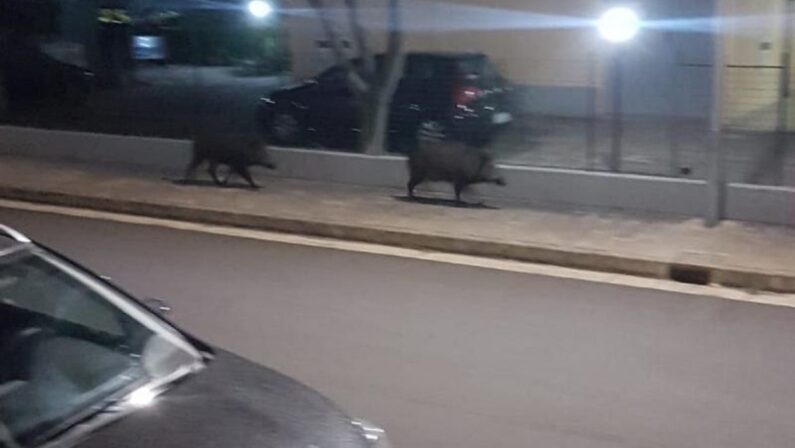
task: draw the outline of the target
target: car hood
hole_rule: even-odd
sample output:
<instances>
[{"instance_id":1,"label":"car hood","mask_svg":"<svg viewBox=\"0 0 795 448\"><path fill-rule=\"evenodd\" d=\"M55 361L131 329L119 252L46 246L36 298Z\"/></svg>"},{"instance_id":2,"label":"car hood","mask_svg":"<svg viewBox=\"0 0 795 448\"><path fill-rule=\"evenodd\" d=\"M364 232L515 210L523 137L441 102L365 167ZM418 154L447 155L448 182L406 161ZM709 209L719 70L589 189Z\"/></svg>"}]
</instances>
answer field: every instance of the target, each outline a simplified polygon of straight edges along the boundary
<instances>
[{"instance_id":1,"label":"car hood","mask_svg":"<svg viewBox=\"0 0 795 448\"><path fill-rule=\"evenodd\" d=\"M218 350L215 358L206 368L157 398L153 405L141 409L97 431L77 445L81 448L136 447L212 448L227 446L238 448L365 448L369 445L361 434L351 423L351 419L329 400L317 392L280 373L248 361L231 353Z\"/></svg>"},{"instance_id":2,"label":"car hood","mask_svg":"<svg viewBox=\"0 0 795 448\"><path fill-rule=\"evenodd\" d=\"M299 94L313 88L313 87L317 86L317 83L309 81L287 86L273 92L269 95L273 99L277 99L283 96L292 96L296 94Z\"/></svg>"}]
</instances>

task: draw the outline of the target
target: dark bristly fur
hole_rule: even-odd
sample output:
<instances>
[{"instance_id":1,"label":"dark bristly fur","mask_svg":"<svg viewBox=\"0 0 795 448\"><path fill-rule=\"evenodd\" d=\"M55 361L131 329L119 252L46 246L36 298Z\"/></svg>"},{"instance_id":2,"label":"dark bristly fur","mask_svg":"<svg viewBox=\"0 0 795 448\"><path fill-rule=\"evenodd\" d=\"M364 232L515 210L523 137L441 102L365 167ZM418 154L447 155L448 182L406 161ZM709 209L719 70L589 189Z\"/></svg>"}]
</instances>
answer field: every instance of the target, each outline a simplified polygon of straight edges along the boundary
<instances>
[{"instance_id":1,"label":"dark bristly fur","mask_svg":"<svg viewBox=\"0 0 795 448\"><path fill-rule=\"evenodd\" d=\"M414 198L414 188L425 181L436 181L449 182L454 186L456 202L461 203L461 193L470 185L480 183L492 183L498 185L505 185L504 179L497 174L491 156L480 149L468 147L461 143L445 141L421 140L417 149L410 154L408 161L410 177L407 187L409 197Z\"/></svg>"},{"instance_id":2,"label":"dark bristly fur","mask_svg":"<svg viewBox=\"0 0 795 448\"><path fill-rule=\"evenodd\" d=\"M186 170L185 177L186 181L194 178L196 169L205 162L208 164L208 172L216 185L226 184L233 173L237 173L253 188L258 188L251 175L249 168L253 166L261 166L271 170L276 168L271 160L266 145L260 138L247 135L230 135L210 134L198 136L195 140L193 147L193 157ZM220 165L227 165L231 170L229 176L222 182L218 177L217 170Z\"/></svg>"}]
</instances>

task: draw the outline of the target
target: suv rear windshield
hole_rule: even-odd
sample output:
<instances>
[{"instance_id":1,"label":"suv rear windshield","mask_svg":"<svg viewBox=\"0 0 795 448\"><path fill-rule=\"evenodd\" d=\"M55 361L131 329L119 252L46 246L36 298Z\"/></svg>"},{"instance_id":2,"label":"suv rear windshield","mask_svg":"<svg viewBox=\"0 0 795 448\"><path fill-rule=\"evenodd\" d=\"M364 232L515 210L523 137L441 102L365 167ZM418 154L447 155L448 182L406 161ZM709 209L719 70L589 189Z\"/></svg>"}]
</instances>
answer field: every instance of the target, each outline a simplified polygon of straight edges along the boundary
<instances>
[{"instance_id":1,"label":"suv rear windshield","mask_svg":"<svg viewBox=\"0 0 795 448\"><path fill-rule=\"evenodd\" d=\"M460 59L456 63L457 70L460 75L465 78L479 81L484 84L493 85L501 83L501 78L497 70L488 58L483 55L478 57L473 57Z\"/></svg>"},{"instance_id":2,"label":"suv rear windshield","mask_svg":"<svg viewBox=\"0 0 795 448\"><path fill-rule=\"evenodd\" d=\"M403 76L414 80L464 79L486 86L499 85L503 84L502 78L493 63L484 55L468 55L454 56L426 54L409 54L406 58ZM345 69L341 66L334 66L317 75L317 79L321 84L346 82ZM383 69L383 55L379 54L375 58L376 71L380 73ZM353 67L360 67L363 61L358 58L352 60Z\"/></svg>"}]
</instances>

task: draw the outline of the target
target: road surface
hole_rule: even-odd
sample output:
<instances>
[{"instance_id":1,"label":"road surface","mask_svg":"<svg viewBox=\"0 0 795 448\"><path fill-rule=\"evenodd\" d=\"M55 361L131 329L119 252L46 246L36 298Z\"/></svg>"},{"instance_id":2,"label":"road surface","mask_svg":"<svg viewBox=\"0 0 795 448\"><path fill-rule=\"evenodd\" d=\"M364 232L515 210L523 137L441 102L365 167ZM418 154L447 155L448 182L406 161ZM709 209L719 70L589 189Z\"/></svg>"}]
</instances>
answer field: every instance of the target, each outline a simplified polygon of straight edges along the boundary
<instances>
[{"instance_id":1,"label":"road surface","mask_svg":"<svg viewBox=\"0 0 795 448\"><path fill-rule=\"evenodd\" d=\"M470 448L499 447L614 448L618 447L779 448L795 446L795 310L733 301L375 255L284 244L157 227L0 209L0 221L14 226L109 276L137 295L164 298L174 306L173 319L203 339L280 370L320 390L351 412L385 425L396 448Z\"/></svg>"}]
</instances>

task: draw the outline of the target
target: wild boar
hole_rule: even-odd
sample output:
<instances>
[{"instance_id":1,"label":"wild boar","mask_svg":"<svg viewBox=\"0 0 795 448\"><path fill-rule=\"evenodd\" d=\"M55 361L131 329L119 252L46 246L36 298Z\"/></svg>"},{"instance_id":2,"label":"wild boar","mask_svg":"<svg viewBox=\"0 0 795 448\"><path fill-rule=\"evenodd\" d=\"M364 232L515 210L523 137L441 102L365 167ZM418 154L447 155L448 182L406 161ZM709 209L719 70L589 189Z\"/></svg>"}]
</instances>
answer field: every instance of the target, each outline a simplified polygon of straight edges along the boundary
<instances>
[{"instance_id":1,"label":"wild boar","mask_svg":"<svg viewBox=\"0 0 795 448\"><path fill-rule=\"evenodd\" d=\"M461 193L470 185L480 183L491 183L502 186L506 185L505 180L497 174L492 157L482 149L473 148L457 142L420 140L416 149L409 154L408 163L410 177L407 187L409 197L414 198L414 188L425 181L438 181L451 183L454 187L456 203L461 203Z\"/></svg>"},{"instance_id":2,"label":"wild boar","mask_svg":"<svg viewBox=\"0 0 795 448\"><path fill-rule=\"evenodd\" d=\"M257 136L239 135L207 134L199 136L195 139L193 147L193 157L186 169L185 181L193 179L197 168L204 163L208 162L208 171L215 184L220 186L227 183L232 173L237 173L253 188L258 188L251 175L249 168L253 166L261 166L271 170L276 168L270 157L266 144ZM233 172L222 182L218 177L217 170L219 165L227 165Z\"/></svg>"}]
</instances>

